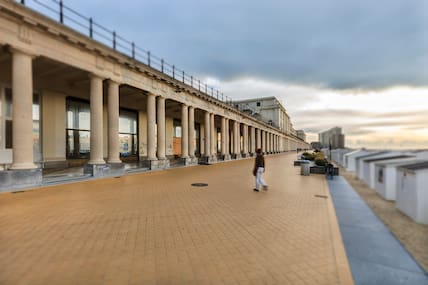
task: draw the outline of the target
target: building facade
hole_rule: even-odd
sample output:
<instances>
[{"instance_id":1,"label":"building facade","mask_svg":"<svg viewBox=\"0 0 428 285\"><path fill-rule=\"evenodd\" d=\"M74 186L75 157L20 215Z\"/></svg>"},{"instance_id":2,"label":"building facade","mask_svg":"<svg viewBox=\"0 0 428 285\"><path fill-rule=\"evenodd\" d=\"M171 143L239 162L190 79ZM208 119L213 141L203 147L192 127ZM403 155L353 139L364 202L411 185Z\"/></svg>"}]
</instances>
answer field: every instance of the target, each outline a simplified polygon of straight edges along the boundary
<instances>
[{"instance_id":1,"label":"building facade","mask_svg":"<svg viewBox=\"0 0 428 285\"><path fill-rule=\"evenodd\" d=\"M197 164L199 160L210 162L251 156L258 147L266 153L274 153L306 147L306 143L289 132L244 113L225 102L209 95L207 91L168 75L140 62L44 16L14 1L0 0L0 191L11 187L40 185L44 169L85 165L85 172L97 177L124 174L124 163L135 163L150 169L168 168L173 159L187 165Z\"/></svg>"},{"instance_id":2,"label":"building facade","mask_svg":"<svg viewBox=\"0 0 428 285\"><path fill-rule=\"evenodd\" d=\"M279 101L274 97L263 97L261 98L249 99L245 100L233 101L233 105L238 109L259 119L277 128L284 133L289 134L297 135L297 132L293 128L290 118L285 109Z\"/></svg>"}]
</instances>

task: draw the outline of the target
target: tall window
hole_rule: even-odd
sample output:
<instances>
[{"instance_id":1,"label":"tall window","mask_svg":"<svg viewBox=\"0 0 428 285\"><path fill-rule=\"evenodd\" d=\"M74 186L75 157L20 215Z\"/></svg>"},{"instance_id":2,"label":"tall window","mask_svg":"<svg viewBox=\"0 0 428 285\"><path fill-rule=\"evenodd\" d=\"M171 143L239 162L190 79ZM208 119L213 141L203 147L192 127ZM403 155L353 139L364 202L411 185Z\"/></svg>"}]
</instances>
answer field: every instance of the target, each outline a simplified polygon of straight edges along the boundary
<instances>
[{"instance_id":1,"label":"tall window","mask_svg":"<svg viewBox=\"0 0 428 285\"><path fill-rule=\"evenodd\" d=\"M67 98L66 121L66 154L67 158L89 158L90 148L90 106L88 102Z\"/></svg>"},{"instance_id":2,"label":"tall window","mask_svg":"<svg viewBox=\"0 0 428 285\"><path fill-rule=\"evenodd\" d=\"M0 147L4 147L7 149L11 149L13 146L13 139L12 141L13 133L13 125L12 116L13 112L12 97L13 96L11 88L5 88L3 97L0 93L0 125L5 127L0 128L1 133L0 136ZM39 95L35 93L33 95L32 113L33 127L33 145L34 161L41 161L40 134L40 110Z\"/></svg>"},{"instance_id":3,"label":"tall window","mask_svg":"<svg viewBox=\"0 0 428 285\"><path fill-rule=\"evenodd\" d=\"M121 109L119 117L119 137L120 155L123 157L132 156L136 156L138 153L138 146L137 125L138 113L133 111L125 110Z\"/></svg>"}]
</instances>

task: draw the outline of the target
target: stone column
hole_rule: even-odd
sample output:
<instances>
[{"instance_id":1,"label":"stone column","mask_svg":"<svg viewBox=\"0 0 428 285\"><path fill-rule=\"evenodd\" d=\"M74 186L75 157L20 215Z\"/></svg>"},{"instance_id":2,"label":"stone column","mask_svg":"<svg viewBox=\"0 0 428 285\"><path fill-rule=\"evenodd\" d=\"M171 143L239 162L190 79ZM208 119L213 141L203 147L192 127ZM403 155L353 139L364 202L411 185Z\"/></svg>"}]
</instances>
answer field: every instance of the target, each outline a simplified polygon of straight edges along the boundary
<instances>
[{"instance_id":1,"label":"stone column","mask_svg":"<svg viewBox=\"0 0 428 285\"><path fill-rule=\"evenodd\" d=\"M272 150L275 154L276 152L276 140L277 138L275 134L273 134L272 137Z\"/></svg>"},{"instance_id":2,"label":"stone column","mask_svg":"<svg viewBox=\"0 0 428 285\"><path fill-rule=\"evenodd\" d=\"M98 75L91 74L90 77L90 123L91 127L90 136L90 159L88 164L105 164L103 157L103 85L102 80Z\"/></svg>"},{"instance_id":3,"label":"stone column","mask_svg":"<svg viewBox=\"0 0 428 285\"><path fill-rule=\"evenodd\" d=\"M109 79L108 84L108 163L121 163L119 155L119 136L118 138L119 130L119 84Z\"/></svg>"},{"instance_id":4,"label":"stone column","mask_svg":"<svg viewBox=\"0 0 428 285\"><path fill-rule=\"evenodd\" d=\"M13 97L12 101L13 107L12 117L13 123L12 127L13 153L13 162L11 166L11 170L30 169L34 169L38 167L34 164L33 153L33 121L32 114L33 92L32 60L32 56L16 50L14 50L12 54L12 83Z\"/></svg>"},{"instance_id":5,"label":"stone column","mask_svg":"<svg viewBox=\"0 0 428 285\"><path fill-rule=\"evenodd\" d=\"M262 152L265 153L266 153L266 131L263 130L262 133Z\"/></svg>"},{"instance_id":6,"label":"stone column","mask_svg":"<svg viewBox=\"0 0 428 285\"><path fill-rule=\"evenodd\" d=\"M211 149L211 155L215 160L217 156L217 146L216 148L217 142L217 132L215 126L215 116L212 112L210 115L210 131L211 129L210 135L211 141L210 139Z\"/></svg>"},{"instance_id":7,"label":"stone column","mask_svg":"<svg viewBox=\"0 0 428 285\"><path fill-rule=\"evenodd\" d=\"M166 139L165 126L165 98L164 98L160 96L157 99L157 155L159 160L166 160L165 152L166 148L166 142L165 137Z\"/></svg>"},{"instance_id":8,"label":"stone column","mask_svg":"<svg viewBox=\"0 0 428 285\"><path fill-rule=\"evenodd\" d=\"M188 132L189 134L188 115L188 106L182 103L181 127L182 131L181 148L181 158L185 159L189 157L188 156L189 144L188 143L189 137Z\"/></svg>"},{"instance_id":9,"label":"stone column","mask_svg":"<svg viewBox=\"0 0 428 285\"><path fill-rule=\"evenodd\" d=\"M240 123L236 121L235 121L236 137L236 153L239 154L240 154L241 150L240 139Z\"/></svg>"},{"instance_id":10,"label":"stone column","mask_svg":"<svg viewBox=\"0 0 428 285\"><path fill-rule=\"evenodd\" d=\"M269 136L269 132L265 132L265 139L266 137L265 143L266 141L265 145L265 149L266 153L269 153L270 151L270 147Z\"/></svg>"},{"instance_id":11,"label":"stone column","mask_svg":"<svg viewBox=\"0 0 428 285\"><path fill-rule=\"evenodd\" d=\"M232 126L229 125L230 129L229 131L230 147L230 154L233 155L235 154L235 133L234 122L232 119L231 122Z\"/></svg>"},{"instance_id":12,"label":"stone column","mask_svg":"<svg viewBox=\"0 0 428 285\"><path fill-rule=\"evenodd\" d=\"M235 155L238 153L238 150L236 146L236 121L233 121L232 126L232 135L233 139L232 146L233 144L232 154Z\"/></svg>"},{"instance_id":13,"label":"stone column","mask_svg":"<svg viewBox=\"0 0 428 285\"><path fill-rule=\"evenodd\" d=\"M255 129L252 125L251 130L251 147L250 151L253 155L255 153L256 145L256 140Z\"/></svg>"},{"instance_id":14,"label":"stone column","mask_svg":"<svg viewBox=\"0 0 428 285\"><path fill-rule=\"evenodd\" d=\"M223 157L224 158L226 154L226 121L225 117L222 117L221 120L221 154Z\"/></svg>"},{"instance_id":15,"label":"stone column","mask_svg":"<svg viewBox=\"0 0 428 285\"><path fill-rule=\"evenodd\" d=\"M146 158L150 161L154 161L157 160L156 153L156 135L155 137L156 131L156 96L152 94L149 93L147 96L147 153L148 157Z\"/></svg>"},{"instance_id":16,"label":"stone column","mask_svg":"<svg viewBox=\"0 0 428 285\"><path fill-rule=\"evenodd\" d=\"M248 126L244 124L243 125L243 151L244 157L247 156L248 156Z\"/></svg>"},{"instance_id":17,"label":"stone column","mask_svg":"<svg viewBox=\"0 0 428 285\"><path fill-rule=\"evenodd\" d=\"M207 111L205 111L204 129L205 141L204 152L204 156L208 157L211 155L210 148L210 113Z\"/></svg>"},{"instance_id":18,"label":"stone column","mask_svg":"<svg viewBox=\"0 0 428 285\"><path fill-rule=\"evenodd\" d=\"M256 131L257 135L256 149L260 149L259 148L261 149L261 131L258 127Z\"/></svg>"},{"instance_id":19,"label":"stone column","mask_svg":"<svg viewBox=\"0 0 428 285\"><path fill-rule=\"evenodd\" d=\"M194 125L195 127L194 118L194 107L190 106L189 107L189 118L188 131L189 141L188 145L189 149L189 156L192 158L196 157L195 156L195 140Z\"/></svg>"},{"instance_id":20,"label":"stone column","mask_svg":"<svg viewBox=\"0 0 428 285\"><path fill-rule=\"evenodd\" d=\"M229 126L230 122L229 119L226 118L225 121L225 137L226 145L225 149L226 155L229 159L231 154L230 149L230 133Z\"/></svg>"}]
</instances>

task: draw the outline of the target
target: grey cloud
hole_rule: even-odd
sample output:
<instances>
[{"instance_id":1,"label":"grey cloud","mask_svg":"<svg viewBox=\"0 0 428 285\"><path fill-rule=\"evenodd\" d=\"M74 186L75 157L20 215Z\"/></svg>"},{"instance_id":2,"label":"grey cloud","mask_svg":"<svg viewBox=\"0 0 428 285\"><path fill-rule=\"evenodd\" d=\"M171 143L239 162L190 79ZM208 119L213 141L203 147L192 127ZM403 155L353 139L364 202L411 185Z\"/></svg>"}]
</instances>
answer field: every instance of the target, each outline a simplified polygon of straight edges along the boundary
<instances>
[{"instance_id":1,"label":"grey cloud","mask_svg":"<svg viewBox=\"0 0 428 285\"><path fill-rule=\"evenodd\" d=\"M224 80L244 76L253 76L309 85L319 85L339 89L368 89L399 85L427 86L428 69L428 2L424 0L343 1L339 0L325 1L232 1L228 0L206 1L189 0L177 1L125 1L119 6L116 1L76 1L69 3L78 7L126 37L191 73L215 76Z\"/></svg>"}]
</instances>

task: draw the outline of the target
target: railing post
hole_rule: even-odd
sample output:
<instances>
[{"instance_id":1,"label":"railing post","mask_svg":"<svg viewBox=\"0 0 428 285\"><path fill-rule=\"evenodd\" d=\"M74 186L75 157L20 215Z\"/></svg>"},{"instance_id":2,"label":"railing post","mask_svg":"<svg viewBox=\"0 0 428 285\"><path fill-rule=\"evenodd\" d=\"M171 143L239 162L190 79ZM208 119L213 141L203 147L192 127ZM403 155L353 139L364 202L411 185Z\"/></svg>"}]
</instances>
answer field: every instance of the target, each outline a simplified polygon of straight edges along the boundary
<instances>
[{"instance_id":1,"label":"railing post","mask_svg":"<svg viewBox=\"0 0 428 285\"><path fill-rule=\"evenodd\" d=\"M217 95L217 99L219 99L219 92L220 91L216 90Z\"/></svg>"},{"instance_id":2,"label":"railing post","mask_svg":"<svg viewBox=\"0 0 428 285\"><path fill-rule=\"evenodd\" d=\"M175 66L173 64L173 79L175 79Z\"/></svg>"},{"instance_id":3,"label":"railing post","mask_svg":"<svg viewBox=\"0 0 428 285\"><path fill-rule=\"evenodd\" d=\"M91 18L89 18L89 31L90 37L92 40L93 36L93 19Z\"/></svg>"},{"instance_id":4,"label":"railing post","mask_svg":"<svg viewBox=\"0 0 428 285\"><path fill-rule=\"evenodd\" d=\"M185 80L185 73L186 72L182 71L182 81L184 84Z\"/></svg>"},{"instance_id":5,"label":"railing post","mask_svg":"<svg viewBox=\"0 0 428 285\"><path fill-rule=\"evenodd\" d=\"M207 89L208 87L206 83L205 86L205 92L208 96L208 92Z\"/></svg>"},{"instance_id":6,"label":"railing post","mask_svg":"<svg viewBox=\"0 0 428 285\"><path fill-rule=\"evenodd\" d=\"M136 43L132 42L132 58L135 59L135 44Z\"/></svg>"},{"instance_id":7,"label":"railing post","mask_svg":"<svg viewBox=\"0 0 428 285\"><path fill-rule=\"evenodd\" d=\"M150 68L151 64L150 55L150 51L147 52L148 61L148 65Z\"/></svg>"},{"instance_id":8,"label":"railing post","mask_svg":"<svg viewBox=\"0 0 428 285\"><path fill-rule=\"evenodd\" d=\"M60 13L60 23L63 23L63 1L61 0L59 1Z\"/></svg>"},{"instance_id":9,"label":"railing post","mask_svg":"<svg viewBox=\"0 0 428 285\"><path fill-rule=\"evenodd\" d=\"M211 87L211 96L214 97L213 94L213 87Z\"/></svg>"},{"instance_id":10,"label":"railing post","mask_svg":"<svg viewBox=\"0 0 428 285\"><path fill-rule=\"evenodd\" d=\"M221 95L222 101L224 101L224 97L222 92Z\"/></svg>"},{"instance_id":11,"label":"railing post","mask_svg":"<svg viewBox=\"0 0 428 285\"><path fill-rule=\"evenodd\" d=\"M113 49L116 50L116 34L114 30L113 33Z\"/></svg>"},{"instance_id":12,"label":"railing post","mask_svg":"<svg viewBox=\"0 0 428 285\"><path fill-rule=\"evenodd\" d=\"M163 74L164 70L164 61L165 60L161 59L161 71Z\"/></svg>"},{"instance_id":13,"label":"railing post","mask_svg":"<svg viewBox=\"0 0 428 285\"><path fill-rule=\"evenodd\" d=\"M191 76L191 87L193 87L193 76Z\"/></svg>"},{"instance_id":14,"label":"railing post","mask_svg":"<svg viewBox=\"0 0 428 285\"><path fill-rule=\"evenodd\" d=\"M200 91L201 90L200 81L199 79L198 81L198 90Z\"/></svg>"}]
</instances>

